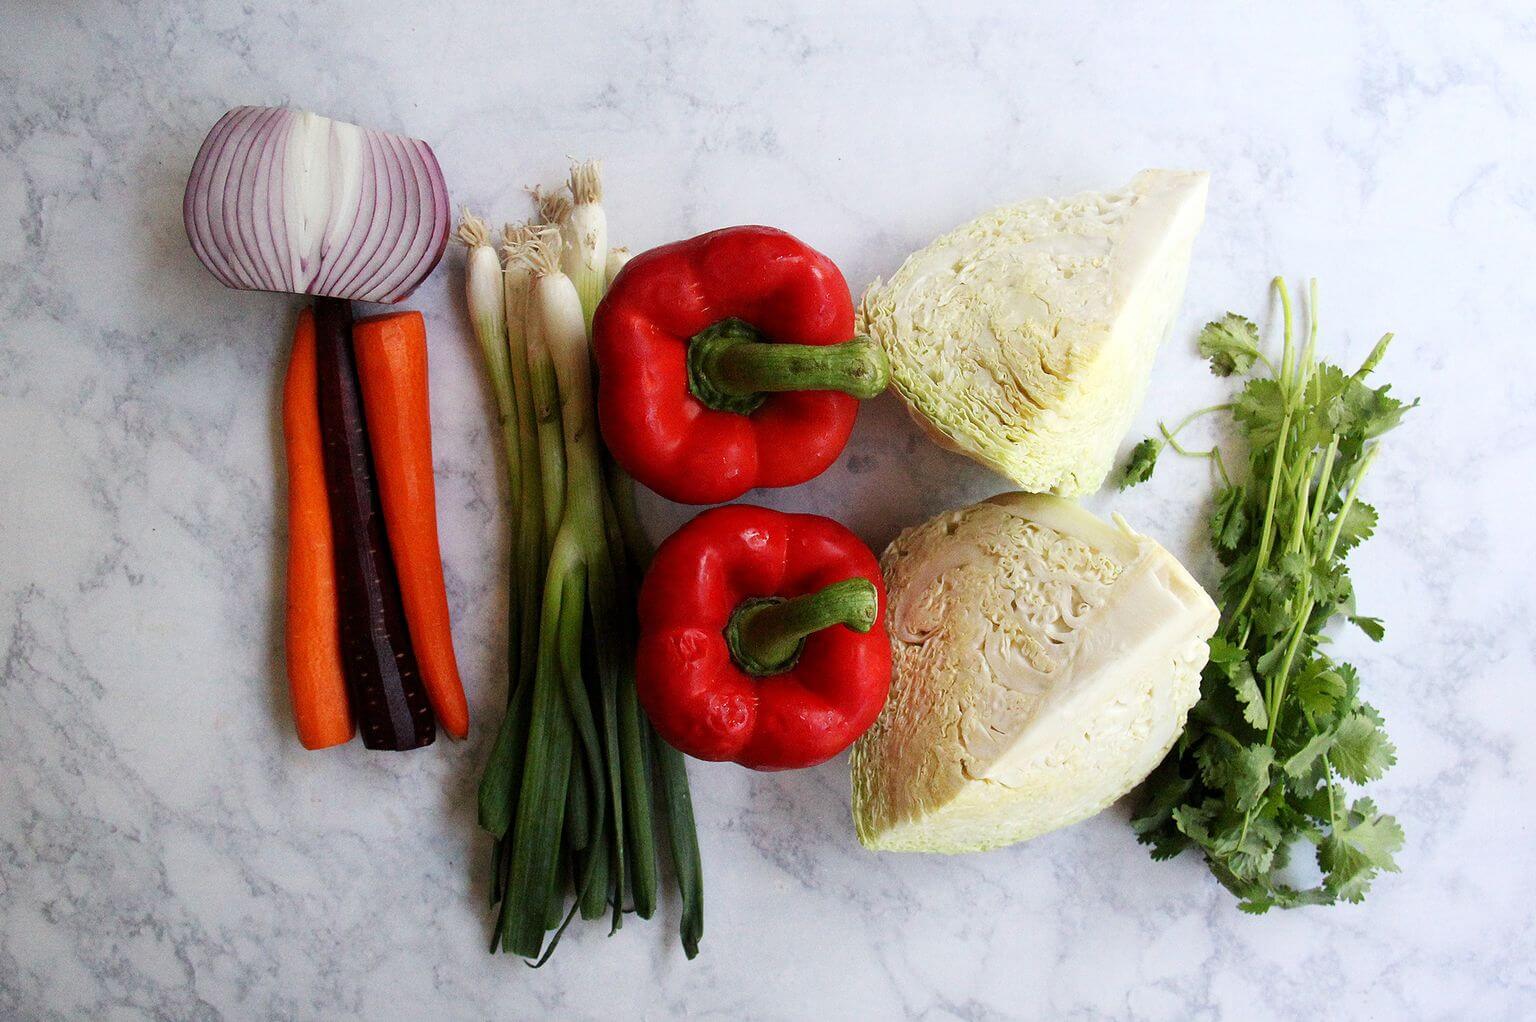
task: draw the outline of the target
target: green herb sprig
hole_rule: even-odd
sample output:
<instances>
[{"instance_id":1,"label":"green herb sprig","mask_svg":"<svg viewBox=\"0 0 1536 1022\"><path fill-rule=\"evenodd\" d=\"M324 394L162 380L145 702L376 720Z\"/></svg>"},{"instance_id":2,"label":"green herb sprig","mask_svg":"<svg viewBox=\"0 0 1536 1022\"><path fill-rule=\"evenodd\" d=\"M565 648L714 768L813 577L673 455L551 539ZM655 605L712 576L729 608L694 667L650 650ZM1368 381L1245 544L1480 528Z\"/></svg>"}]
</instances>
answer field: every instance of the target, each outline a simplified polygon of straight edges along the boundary
<instances>
[{"instance_id":1,"label":"green herb sprig","mask_svg":"<svg viewBox=\"0 0 1536 1022\"><path fill-rule=\"evenodd\" d=\"M1234 401L1199 411L1134 447L1121 487L1148 480L1163 450L1211 460L1221 483L1209 521L1209 537L1225 570L1219 584L1220 621L1197 703L1180 740L1145 785L1132 827L1160 861L1195 846L1203 853L1213 873L1254 914L1278 907L1360 901L1381 871L1394 871L1405 834L1369 797L1351 797L1344 788L1378 780L1397 758L1378 711L1361 699L1357 671L1327 655L1325 629L1338 616L1351 621L1375 642L1385 636L1382 621L1358 613L1345 557L1377 527L1377 512L1359 497L1362 480L1379 452L1377 440L1414 407L1365 382L1384 355L1393 335L1385 335L1354 374L1317 359L1316 281L1310 286L1307 340L1298 345L1289 292L1279 277L1274 282L1284 313L1284 346L1277 363L1265 356L1254 323L1232 313L1205 326L1197 342L1214 375L1248 377ZM1247 476L1230 476L1220 446L1194 451L1179 444L1178 433L1193 420L1215 412L1229 412L1247 451ZM1302 841L1314 846L1322 880L1315 887L1296 886L1286 874L1290 856Z\"/></svg>"}]
</instances>

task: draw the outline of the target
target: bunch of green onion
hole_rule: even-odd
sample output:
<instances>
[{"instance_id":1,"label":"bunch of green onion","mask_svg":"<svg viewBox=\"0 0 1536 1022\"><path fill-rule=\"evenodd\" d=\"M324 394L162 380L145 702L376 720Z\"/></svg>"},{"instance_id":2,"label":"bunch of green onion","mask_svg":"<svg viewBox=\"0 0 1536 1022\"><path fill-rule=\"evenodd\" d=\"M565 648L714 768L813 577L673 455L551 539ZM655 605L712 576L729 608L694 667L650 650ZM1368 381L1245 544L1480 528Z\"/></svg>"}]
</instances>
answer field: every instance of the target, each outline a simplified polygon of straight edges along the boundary
<instances>
[{"instance_id":1,"label":"bunch of green onion","mask_svg":"<svg viewBox=\"0 0 1536 1022\"><path fill-rule=\"evenodd\" d=\"M637 701L633 676L636 589L651 550L635 516L631 481L609 461L598 439L589 335L594 309L628 252L608 247L598 164L574 165L569 192L535 193L542 223L505 228L502 264L483 221L465 211L457 236L468 247L467 294L472 324L489 370L505 445L512 513L508 702L479 788L479 821L494 837L490 901L496 914L490 950L502 949L544 963L573 918L611 917L610 933L620 928L627 907L644 919L654 915L658 899L658 831L666 836L682 908L681 939L688 958L696 956L702 932L702 871L683 756L656 735Z\"/></svg>"}]
</instances>

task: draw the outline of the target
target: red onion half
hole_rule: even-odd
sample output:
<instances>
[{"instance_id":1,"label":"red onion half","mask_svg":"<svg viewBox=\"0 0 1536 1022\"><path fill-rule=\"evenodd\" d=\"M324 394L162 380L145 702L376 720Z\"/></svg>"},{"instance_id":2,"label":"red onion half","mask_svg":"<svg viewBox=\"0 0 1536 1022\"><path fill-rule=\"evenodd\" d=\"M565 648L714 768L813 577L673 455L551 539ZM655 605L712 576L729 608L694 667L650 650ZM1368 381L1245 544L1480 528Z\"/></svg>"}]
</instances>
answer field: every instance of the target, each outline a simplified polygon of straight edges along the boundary
<instances>
[{"instance_id":1,"label":"red onion half","mask_svg":"<svg viewBox=\"0 0 1536 1022\"><path fill-rule=\"evenodd\" d=\"M193 164L182 205L186 232L199 261L222 283L234 288L320 295L379 303L395 303L410 294L433 270L444 252L451 227L446 187L436 156L425 142L288 109L247 106L231 110L211 129Z\"/></svg>"}]
</instances>

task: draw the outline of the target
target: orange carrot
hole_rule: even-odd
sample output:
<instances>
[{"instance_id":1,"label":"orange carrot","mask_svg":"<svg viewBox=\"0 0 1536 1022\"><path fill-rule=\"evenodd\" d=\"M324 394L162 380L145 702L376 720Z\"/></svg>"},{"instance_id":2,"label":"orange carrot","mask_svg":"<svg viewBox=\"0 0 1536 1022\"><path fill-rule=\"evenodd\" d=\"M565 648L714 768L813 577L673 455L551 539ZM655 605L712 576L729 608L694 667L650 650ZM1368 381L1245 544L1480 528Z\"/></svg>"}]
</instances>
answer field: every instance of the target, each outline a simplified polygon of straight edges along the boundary
<instances>
[{"instance_id":1,"label":"orange carrot","mask_svg":"<svg viewBox=\"0 0 1536 1022\"><path fill-rule=\"evenodd\" d=\"M348 742L354 734L342 666L332 531L323 460L318 397L315 326L312 311L305 308L298 321L283 396L283 422L288 473L289 542L286 625L287 665L295 721L300 741L307 749L319 749Z\"/></svg>"},{"instance_id":2,"label":"orange carrot","mask_svg":"<svg viewBox=\"0 0 1536 1022\"><path fill-rule=\"evenodd\" d=\"M437 528L430 428L427 357L424 322L420 312L410 311L372 317L353 324L353 336L370 448L377 477L388 539L400 586L410 636L430 700L444 730L463 739L469 730L468 709L453 647Z\"/></svg>"}]
</instances>

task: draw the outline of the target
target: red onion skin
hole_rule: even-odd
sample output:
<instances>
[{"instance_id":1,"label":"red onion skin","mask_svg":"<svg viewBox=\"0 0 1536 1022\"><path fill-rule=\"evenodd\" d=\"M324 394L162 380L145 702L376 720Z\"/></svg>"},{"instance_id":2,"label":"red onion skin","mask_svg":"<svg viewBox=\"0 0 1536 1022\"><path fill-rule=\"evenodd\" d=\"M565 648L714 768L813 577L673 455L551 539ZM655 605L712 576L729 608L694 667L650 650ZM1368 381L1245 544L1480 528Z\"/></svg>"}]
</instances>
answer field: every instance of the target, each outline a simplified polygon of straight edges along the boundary
<instances>
[{"instance_id":1,"label":"red onion skin","mask_svg":"<svg viewBox=\"0 0 1536 1022\"><path fill-rule=\"evenodd\" d=\"M274 119L265 133L260 150L252 150L257 159L250 190L251 211L250 228L256 243L257 260L266 290L288 290L271 228L270 215L272 182L278 179L275 166L282 157L288 133L284 119Z\"/></svg>"},{"instance_id":2,"label":"red onion skin","mask_svg":"<svg viewBox=\"0 0 1536 1022\"><path fill-rule=\"evenodd\" d=\"M226 152L225 143L241 122L255 114L255 108L241 107L229 112L216 126L200 152L189 181L188 193L193 196L194 221L188 225L188 233L199 235L207 249L216 276L220 276L228 287L237 287L237 274L233 259L218 242L223 225L214 210L216 188L221 203L223 194L217 167L221 155ZM220 231L214 231L217 222Z\"/></svg>"},{"instance_id":3,"label":"red onion skin","mask_svg":"<svg viewBox=\"0 0 1536 1022\"><path fill-rule=\"evenodd\" d=\"M249 265L249 274L244 283L248 287L259 289L270 289L255 234L254 218L255 214L254 199L255 177L262 159L260 154L276 122L281 121L281 115L268 112L258 125L253 125L247 137L247 144L241 147L235 158L238 171L232 170L231 179L234 183L233 203L225 206L226 225L242 248L245 259Z\"/></svg>"},{"instance_id":4,"label":"red onion skin","mask_svg":"<svg viewBox=\"0 0 1536 1022\"><path fill-rule=\"evenodd\" d=\"M239 167L237 161L241 151L239 143L247 137L251 123L259 121L263 113L262 108L247 108L248 115L232 126L223 146L215 156L210 175L208 188L209 204L207 222L215 247L224 254L229 266L232 279L237 287L248 287L252 269L247 262L245 250L230 233L225 207L233 201L234 192L238 190Z\"/></svg>"},{"instance_id":5,"label":"red onion skin","mask_svg":"<svg viewBox=\"0 0 1536 1022\"><path fill-rule=\"evenodd\" d=\"M373 287L391 259L397 257L402 248L408 212L408 201L405 194L403 169L396 159L387 137L378 132L372 132L388 190L389 201L383 236L373 258L354 286L355 290L375 301Z\"/></svg>"},{"instance_id":6,"label":"red onion skin","mask_svg":"<svg viewBox=\"0 0 1536 1022\"><path fill-rule=\"evenodd\" d=\"M407 278L408 286L387 301L398 302L409 296L426 277L441 258L446 249L451 221L445 184L441 175L432 173L431 169L436 163L435 156L425 142L413 139L411 142L428 173L427 178L431 187L431 201L433 212L434 231L418 264Z\"/></svg>"},{"instance_id":7,"label":"red onion skin","mask_svg":"<svg viewBox=\"0 0 1536 1022\"><path fill-rule=\"evenodd\" d=\"M423 187L422 206L429 229L421 247L421 260L392 287L393 294L386 300L393 302L402 300L424 276L429 268L436 263L446 245L450 216L448 211L446 189L442 185L440 176L432 173L432 163L435 159L425 144L408 138L407 143L412 152L419 174L418 183Z\"/></svg>"},{"instance_id":8,"label":"red onion skin","mask_svg":"<svg viewBox=\"0 0 1536 1022\"><path fill-rule=\"evenodd\" d=\"M377 277L401 244L406 212L402 188L398 187L399 170L387 138L383 134L370 129L368 133L376 152L377 165L382 172L381 188L387 196L387 215L382 218L383 230L377 246L348 289L363 296L370 301L375 300L372 287Z\"/></svg>"},{"instance_id":9,"label":"red onion skin","mask_svg":"<svg viewBox=\"0 0 1536 1022\"><path fill-rule=\"evenodd\" d=\"M233 282L222 255L212 243L205 231L206 225L207 192L206 181L197 182L198 169L209 158L208 154L219 146L239 112L238 108L225 114L208 134L195 159L183 202L183 220L188 239L199 259L219 281L228 287L233 287Z\"/></svg>"},{"instance_id":10,"label":"red onion skin","mask_svg":"<svg viewBox=\"0 0 1536 1022\"><path fill-rule=\"evenodd\" d=\"M279 111L266 111L258 127L253 128L248 143L240 148L235 159L239 165L238 174L232 173L231 178L235 183L232 205L227 203L225 209L227 229L240 244L248 265L248 275L245 280L246 286L254 289L271 290L270 283L266 280L261 263L259 248L255 240L253 195L256 173L260 160L259 153L270 131L273 121L282 119Z\"/></svg>"},{"instance_id":11,"label":"red onion skin","mask_svg":"<svg viewBox=\"0 0 1536 1022\"><path fill-rule=\"evenodd\" d=\"M439 258L446 243L451 218L448 211L445 188L440 187L440 176L431 172L435 159L428 148L418 140L399 137L415 177L416 199L420 213L421 228L411 250L420 252L420 257L413 264L394 276L382 290L381 300L392 303L400 301L416 287Z\"/></svg>"},{"instance_id":12,"label":"red onion skin","mask_svg":"<svg viewBox=\"0 0 1536 1022\"><path fill-rule=\"evenodd\" d=\"M414 161L414 153L400 137L384 136L395 157L393 163L400 168L402 175L402 200L405 215L395 248L386 260L379 274L368 289L373 301L384 301L394 288L401 284L415 261L407 258L408 254L419 251L432 227L426 219L432 212L429 204L430 194L424 195L421 183L424 167L419 173Z\"/></svg>"}]
</instances>

